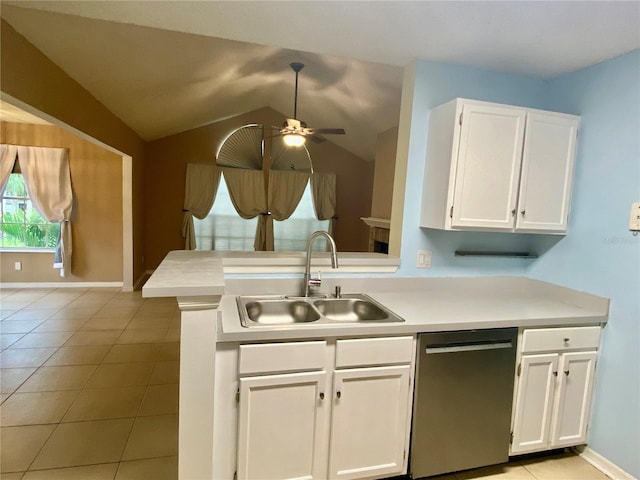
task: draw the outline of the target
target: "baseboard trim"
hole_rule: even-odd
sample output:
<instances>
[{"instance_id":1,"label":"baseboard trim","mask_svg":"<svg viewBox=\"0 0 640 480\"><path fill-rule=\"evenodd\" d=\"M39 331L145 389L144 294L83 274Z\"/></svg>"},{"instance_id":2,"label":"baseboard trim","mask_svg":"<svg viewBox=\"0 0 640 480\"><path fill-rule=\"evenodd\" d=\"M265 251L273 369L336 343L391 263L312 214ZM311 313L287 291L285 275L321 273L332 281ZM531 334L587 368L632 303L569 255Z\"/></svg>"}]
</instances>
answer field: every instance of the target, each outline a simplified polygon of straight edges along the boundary
<instances>
[{"instance_id":1,"label":"baseboard trim","mask_svg":"<svg viewBox=\"0 0 640 480\"><path fill-rule=\"evenodd\" d=\"M133 287L133 290L140 290L144 284L148 279L154 272L153 268L152 270L146 270L138 279L135 283Z\"/></svg>"},{"instance_id":2,"label":"baseboard trim","mask_svg":"<svg viewBox=\"0 0 640 480\"><path fill-rule=\"evenodd\" d=\"M0 289L5 288L22 288L26 289L33 288L88 288L111 287L117 287L122 288L124 282L20 282L4 283L0 283Z\"/></svg>"},{"instance_id":3,"label":"baseboard trim","mask_svg":"<svg viewBox=\"0 0 640 480\"><path fill-rule=\"evenodd\" d=\"M579 446L572 449L572 450L607 476L615 480L638 480L637 478L622 469L605 457L586 446Z\"/></svg>"}]
</instances>

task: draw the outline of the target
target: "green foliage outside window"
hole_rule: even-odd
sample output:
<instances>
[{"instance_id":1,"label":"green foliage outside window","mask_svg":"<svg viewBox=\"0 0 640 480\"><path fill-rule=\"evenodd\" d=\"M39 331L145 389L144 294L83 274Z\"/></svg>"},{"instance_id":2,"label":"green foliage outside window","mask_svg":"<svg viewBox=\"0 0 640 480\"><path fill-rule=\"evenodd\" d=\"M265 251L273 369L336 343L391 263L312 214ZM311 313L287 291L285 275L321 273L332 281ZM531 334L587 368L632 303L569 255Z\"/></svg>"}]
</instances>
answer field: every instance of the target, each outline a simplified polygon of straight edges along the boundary
<instances>
[{"instance_id":1,"label":"green foliage outside window","mask_svg":"<svg viewBox=\"0 0 640 480\"><path fill-rule=\"evenodd\" d=\"M60 224L48 222L34 207L29 197L21 174L11 174L5 191L2 198L2 214L0 222L0 246L10 248L45 248L49 249L55 247L59 236Z\"/></svg>"}]
</instances>

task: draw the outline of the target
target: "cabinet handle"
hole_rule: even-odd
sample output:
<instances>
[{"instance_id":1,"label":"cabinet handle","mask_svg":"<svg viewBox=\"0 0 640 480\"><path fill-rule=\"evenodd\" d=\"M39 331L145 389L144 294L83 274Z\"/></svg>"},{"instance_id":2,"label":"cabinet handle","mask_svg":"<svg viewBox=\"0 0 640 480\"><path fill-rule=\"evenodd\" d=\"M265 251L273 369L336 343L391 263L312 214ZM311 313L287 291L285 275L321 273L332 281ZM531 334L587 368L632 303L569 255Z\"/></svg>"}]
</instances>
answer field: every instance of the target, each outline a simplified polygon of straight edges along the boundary
<instances>
[{"instance_id":1,"label":"cabinet handle","mask_svg":"<svg viewBox=\"0 0 640 480\"><path fill-rule=\"evenodd\" d=\"M558 373L557 371L553 371L553 373L552 371L553 375L557 377Z\"/></svg>"},{"instance_id":2,"label":"cabinet handle","mask_svg":"<svg viewBox=\"0 0 640 480\"><path fill-rule=\"evenodd\" d=\"M563 340L566 344L567 343L570 341L570 338L566 337L568 338L564 338Z\"/></svg>"},{"instance_id":3,"label":"cabinet handle","mask_svg":"<svg viewBox=\"0 0 640 480\"><path fill-rule=\"evenodd\" d=\"M525 216L526 210L523 210L520 212L522 216Z\"/></svg>"},{"instance_id":4,"label":"cabinet handle","mask_svg":"<svg viewBox=\"0 0 640 480\"><path fill-rule=\"evenodd\" d=\"M337 398L341 398L341 391L338 390L336 393Z\"/></svg>"},{"instance_id":5,"label":"cabinet handle","mask_svg":"<svg viewBox=\"0 0 640 480\"><path fill-rule=\"evenodd\" d=\"M564 372L567 377L568 377L570 372L569 370L565 370Z\"/></svg>"},{"instance_id":6,"label":"cabinet handle","mask_svg":"<svg viewBox=\"0 0 640 480\"><path fill-rule=\"evenodd\" d=\"M516 209L512 209L511 212L512 216L515 216L516 213Z\"/></svg>"},{"instance_id":7,"label":"cabinet handle","mask_svg":"<svg viewBox=\"0 0 640 480\"><path fill-rule=\"evenodd\" d=\"M324 392L320 392L319 396L320 400L324 400L325 396Z\"/></svg>"}]
</instances>

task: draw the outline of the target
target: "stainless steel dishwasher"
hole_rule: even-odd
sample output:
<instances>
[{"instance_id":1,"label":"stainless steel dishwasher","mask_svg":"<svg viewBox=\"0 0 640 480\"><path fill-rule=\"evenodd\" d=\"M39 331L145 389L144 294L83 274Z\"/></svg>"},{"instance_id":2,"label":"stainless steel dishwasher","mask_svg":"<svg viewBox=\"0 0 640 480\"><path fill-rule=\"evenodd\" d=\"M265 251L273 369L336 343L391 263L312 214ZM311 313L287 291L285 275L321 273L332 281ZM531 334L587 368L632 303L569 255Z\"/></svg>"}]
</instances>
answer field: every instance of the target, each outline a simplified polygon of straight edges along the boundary
<instances>
[{"instance_id":1,"label":"stainless steel dishwasher","mask_svg":"<svg viewBox=\"0 0 640 480\"><path fill-rule=\"evenodd\" d=\"M415 479L488 465L507 462L509 446L516 349L517 328L510 328L424 334L419 336L419 353L417 366L410 457L410 476Z\"/></svg>"}]
</instances>

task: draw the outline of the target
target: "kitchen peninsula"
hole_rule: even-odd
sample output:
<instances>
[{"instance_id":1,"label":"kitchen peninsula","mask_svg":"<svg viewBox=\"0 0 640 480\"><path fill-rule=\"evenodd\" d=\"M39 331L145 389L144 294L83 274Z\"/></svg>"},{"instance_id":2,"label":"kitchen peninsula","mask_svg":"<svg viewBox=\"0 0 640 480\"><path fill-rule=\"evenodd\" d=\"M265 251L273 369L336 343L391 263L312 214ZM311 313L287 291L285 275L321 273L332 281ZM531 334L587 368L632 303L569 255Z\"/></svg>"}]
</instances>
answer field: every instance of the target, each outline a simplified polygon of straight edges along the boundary
<instances>
[{"instance_id":1,"label":"kitchen peninsula","mask_svg":"<svg viewBox=\"0 0 640 480\"><path fill-rule=\"evenodd\" d=\"M488 277L404 278L393 276L395 259L384 256L372 264L365 255L340 254L340 267L333 276L325 276L320 292L329 293L339 284L343 293L364 293L405 320L401 323L297 325L241 327L236 300L237 295L291 294L300 291L304 260L277 254L294 274L284 278L255 271L255 262L244 260L250 276L243 276L242 260L232 261L216 252L174 251L168 255L143 288L144 297L176 297L182 313L181 338L179 443L179 479L232 479L237 472L238 478L243 478L239 466L238 430L239 360L239 347L245 345L304 344L304 348L320 351L321 360L335 356L336 344L344 339L394 339L399 344L406 338L412 339L414 356L416 335L420 333L514 327L521 329L596 326L607 324L610 301L601 297L522 277ZM406 360L409 382L413 380L414 358ZM314 267L329 268L328 257L315 259ZM318 446L317 458L326 458L330 445ZM407 412L403 438L407 443L411 413ZM381 478L375 472L347 478ZM397 469L407 472L406 452ZM327 474L327 461L315 461L318 466ZM307 376L313 376L315 367L303 366ZM358 271L371 273L370 277L347 274ZM286 365L278 371L291 372L292 368ZM325 380L318 380L322 394ZM392 359L391 364L396 365L404 360ZM298 359L307 358L304 351Z\"/></svg>"}]
</instances>

